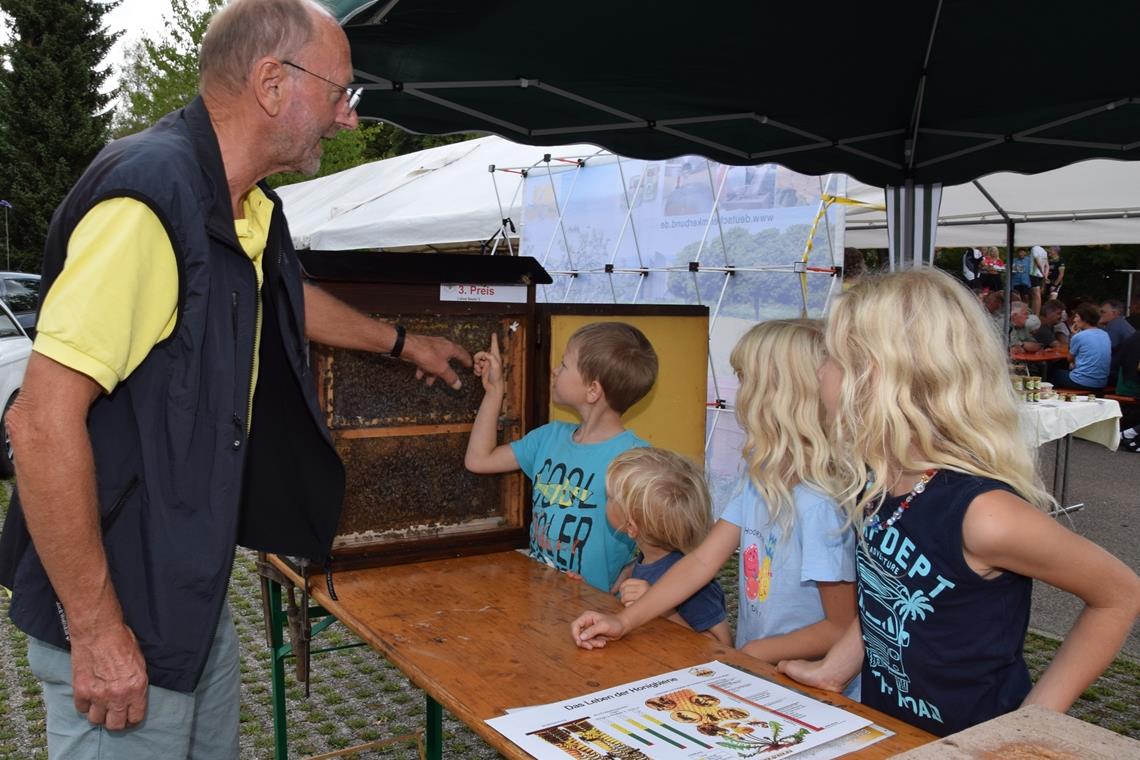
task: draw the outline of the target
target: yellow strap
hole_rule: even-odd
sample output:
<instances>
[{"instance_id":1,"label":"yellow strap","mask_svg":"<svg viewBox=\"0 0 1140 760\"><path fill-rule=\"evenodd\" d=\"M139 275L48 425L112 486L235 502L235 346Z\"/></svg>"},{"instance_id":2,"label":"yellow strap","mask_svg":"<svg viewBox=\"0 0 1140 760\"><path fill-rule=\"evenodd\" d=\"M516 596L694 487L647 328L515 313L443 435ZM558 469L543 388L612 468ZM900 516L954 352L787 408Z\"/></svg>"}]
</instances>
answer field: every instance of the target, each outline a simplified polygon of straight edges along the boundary
<instances>
[{"instance_id":1,"label":"yellow strap","mask_svg":"<svg viewBox=\"0 0 1140 760\"><path fill-rule=\"evenodd\" d=\"M860 201L846 197L823 194L820 198L828 203L835 203L842 205L861 207L882 211L886 211L886 205L882 203L873 203Z\"/></svg>"}]
</instances>

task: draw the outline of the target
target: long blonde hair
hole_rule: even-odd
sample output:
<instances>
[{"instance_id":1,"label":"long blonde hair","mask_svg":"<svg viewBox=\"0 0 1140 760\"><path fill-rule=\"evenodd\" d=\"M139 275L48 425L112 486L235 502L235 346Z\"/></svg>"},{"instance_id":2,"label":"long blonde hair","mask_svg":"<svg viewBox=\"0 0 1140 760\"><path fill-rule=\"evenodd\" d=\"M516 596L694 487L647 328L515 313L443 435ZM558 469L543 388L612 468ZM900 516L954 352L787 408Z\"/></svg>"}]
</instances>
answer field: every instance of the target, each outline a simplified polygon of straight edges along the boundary
<instances>
[{"instance_id":1,"label":"long blonde hair","mask_svg":"<svg viewBox=\"0 0 1140 760\"><path fill-rule=\"evenodd\" d=\"M801 482L813 485L830 494L835 486L832 457L827 435L817 373L824 359L823 325L820 321L806 319L769 320L755 325L738 341L731 354L730 362L740 381L735 404L737 418L746 436L742 453L749 477L767 504L770 520L788 531L795 518L793 487Z\"/></svg>"},{"instance_id":2,"label":"long blonde hair","mask_svg":"<svg viewBox=\"0 0 1140 760\"><path fill-rule=\"evenodd\" d=\"M1031 504L1044 509L1054 503L1037 472L1035 454L1019 434L1018 402L1012 390L1005 348L980 304L965 287L943 272L926 268L864 278L834 301L826 330L826 351L843 373L833 428L842 480L841 493L851 520L861 528L866 509L880 504L897 483L886 482L885 473L940 468L1004 481Z\"/></svg>"}]
</instances>

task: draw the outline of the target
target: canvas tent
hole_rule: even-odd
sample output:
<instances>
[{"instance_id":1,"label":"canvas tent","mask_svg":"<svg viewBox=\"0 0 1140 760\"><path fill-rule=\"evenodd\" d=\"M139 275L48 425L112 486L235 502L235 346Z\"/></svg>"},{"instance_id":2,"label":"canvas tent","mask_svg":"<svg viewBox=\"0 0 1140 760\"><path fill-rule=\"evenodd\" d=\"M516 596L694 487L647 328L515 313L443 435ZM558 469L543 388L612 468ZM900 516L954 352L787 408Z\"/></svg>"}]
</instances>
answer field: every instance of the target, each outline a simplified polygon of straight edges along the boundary
<instances>
[{"instance_id":1,"label":"canvas tent","mask_svg":"<svg viewBox=\"0 0 1140 760\"><path fill-rule=\"evenodd\" d=\"M331 7L347 30L357 79L367 90L358 112L424 133L484 130L536 145L586 141L630 157L656 159L697 152L728 165L778 163L810 176L841 172L888 189L892 261L931 261L940 185L961 183L997 171L1040 172L1092 158L1140 159L1140 93L1136 93L1131 37L1140 20L1140 4L1125 0L1086 4L1076 13L1069 4L1016 0L994 4L967 0L915 0L873 3L741 3L736 0L710 0L697 7L588 0L566 3L513 0L479 3L462 0L333 0ZM859 51L849 62L840 51Z\"/></svg>"},{"instance_id":2,"label":"canvas tent","mask_svg":"<svg viewBox=\"0 0 1140 760\"><path fill-rule=\"evenodd\" d=\"M1136 91L1132 38L1140 20L1140 6L1127 0L1072 5L1021 0L987 4L973 0L912 0L872 3L786 3L710 0L698 6L583 0L571 3L512 0L478 3L461 0L335 0L331 4L349 35L357 81L366 88L359 112L424 134L480 129L532 144L597 143L625 156L656 159L697 152L730 165L776 162L811 176L840 171L877 186L902 186L905 182L956 184L997 171L1039 172L1093 157L1140 158L1140 92Z\"/></svg>"},{"instance_id":3,"label":"canvas tent","mask_svg":"<svg viewBox=\"0 0 1140 760\"><path fill-rule=\"evenodd\" d=\"M939 246L1004 246L1008 244L1008 221L1013 223L1016 245L1084 245L1140 242L1140 163L1096 159L1034 175L1001 172L967 183L943 188L938 221L937 242ZM869 205L848 207L846 219L846 245L859 248L887 248L885 211L873 206L883 204L883 189L851 181L848 187L849 197Z\"/></svg>"},{"instance_id":4,"label":"canvas tent","mask_svg":"<svg viewBox=\"0 0 1140 760\"><path fill-rule=\"evenodd\" d=\"M374 249L419 250L473 249L494 237L508 218L516 233L521 222L522 175L514 169L540 167L548 154L556 164L572 157L608 156L608 152L586 144L545 147L519 145L493 135L363 165L329 176L280 188L296 247L327 250ZM1140 163L1093 160L1034 175L1000 172L977 181L943 188L937 237L939 246L1007 245L1006 216L1015 223L1017 245L1049 244L1076 245L1140 242ZM847 183L847 197L866 205L847 206L845 245L861 248L886 248L887 240L883 189L852 180ZM512 231L511 250L517 243Z\"/></svg>"},{"instance_id":5,"label":"canvas tent","mask_svg":"<svg viewBox=\"0 0 1140 760\"><path fill-rule=\"evenodd\" d=\"M278 192L284 200L295 247L319 250L381 249L412 250L469 249L494 238L508 221L505 228L517 227L522 176L519 172L489 171L489 167L520 168L540 163L547 149L515 144L495 136L442 146L355 167L336 174L279 188ZM587 145L558 146L555 157L596 155L600 149Z\"/></svg>"}]
</instances>

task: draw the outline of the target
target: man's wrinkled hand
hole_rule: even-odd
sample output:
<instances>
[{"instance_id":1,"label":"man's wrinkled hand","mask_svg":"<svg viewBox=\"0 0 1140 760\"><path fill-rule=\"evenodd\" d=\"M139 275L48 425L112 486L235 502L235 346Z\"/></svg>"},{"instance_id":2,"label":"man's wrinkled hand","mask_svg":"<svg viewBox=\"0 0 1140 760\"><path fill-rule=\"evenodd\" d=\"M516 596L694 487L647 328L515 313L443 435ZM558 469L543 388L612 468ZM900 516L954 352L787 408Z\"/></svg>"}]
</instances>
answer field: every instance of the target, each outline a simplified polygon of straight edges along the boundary
<instances>
[{"instance_id":1,"label":"man's wrinkled hand","mask_svg":"<svg viewBox=\"0 0 1140 760\"><path fill-rule=\"evenodd\" d=\"M119 730L141 723L146 713L148 680L145 662L133 633L126 625L121 623L108 630L92 636L73 635L71 652L74 701L77 711L86 715L91 724L104 726L110 730Z\"/></svg>"},{"instance_id":2,"label":"man's wrinkled hand","mask_svg":"<svg viewBox=\"0 0 1140 760\"><path fill-rule=\"evenodd\" d=\"M471 368L473 359L467 350L445 338L434 336L427 336L409 333L406 337L402 357L416 366L416 380L423 380L428 387L432 386L438 377L453 390L459 390L462 386L460 379L451 365L451 361L456 361L463 366Z\"/></svg>"}]
</instances>

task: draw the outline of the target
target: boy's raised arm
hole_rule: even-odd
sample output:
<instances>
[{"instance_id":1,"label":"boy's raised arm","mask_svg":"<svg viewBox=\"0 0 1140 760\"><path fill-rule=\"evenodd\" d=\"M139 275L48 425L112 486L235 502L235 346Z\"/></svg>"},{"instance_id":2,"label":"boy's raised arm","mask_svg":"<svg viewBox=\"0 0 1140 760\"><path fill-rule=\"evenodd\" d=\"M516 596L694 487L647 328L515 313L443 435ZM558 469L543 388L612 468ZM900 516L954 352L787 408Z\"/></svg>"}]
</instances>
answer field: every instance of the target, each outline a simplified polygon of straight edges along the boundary
<instances>
[{"instance_id":1,"label":"boy's raised arm","mask_svg":"<svg viewBox=\"0 0 1140 760\"><path fill-rule=\"evenodd\" d=\"M501 358L497 337L493 332L489 349L475 354L474 361L474 374L482 379L485 395L477 413L468 443L464 464L469 471L479 474L490 474L514 471L520 467L510 444L497 445L498 422L505 390Z\"/></svg>"}]
</instances>

